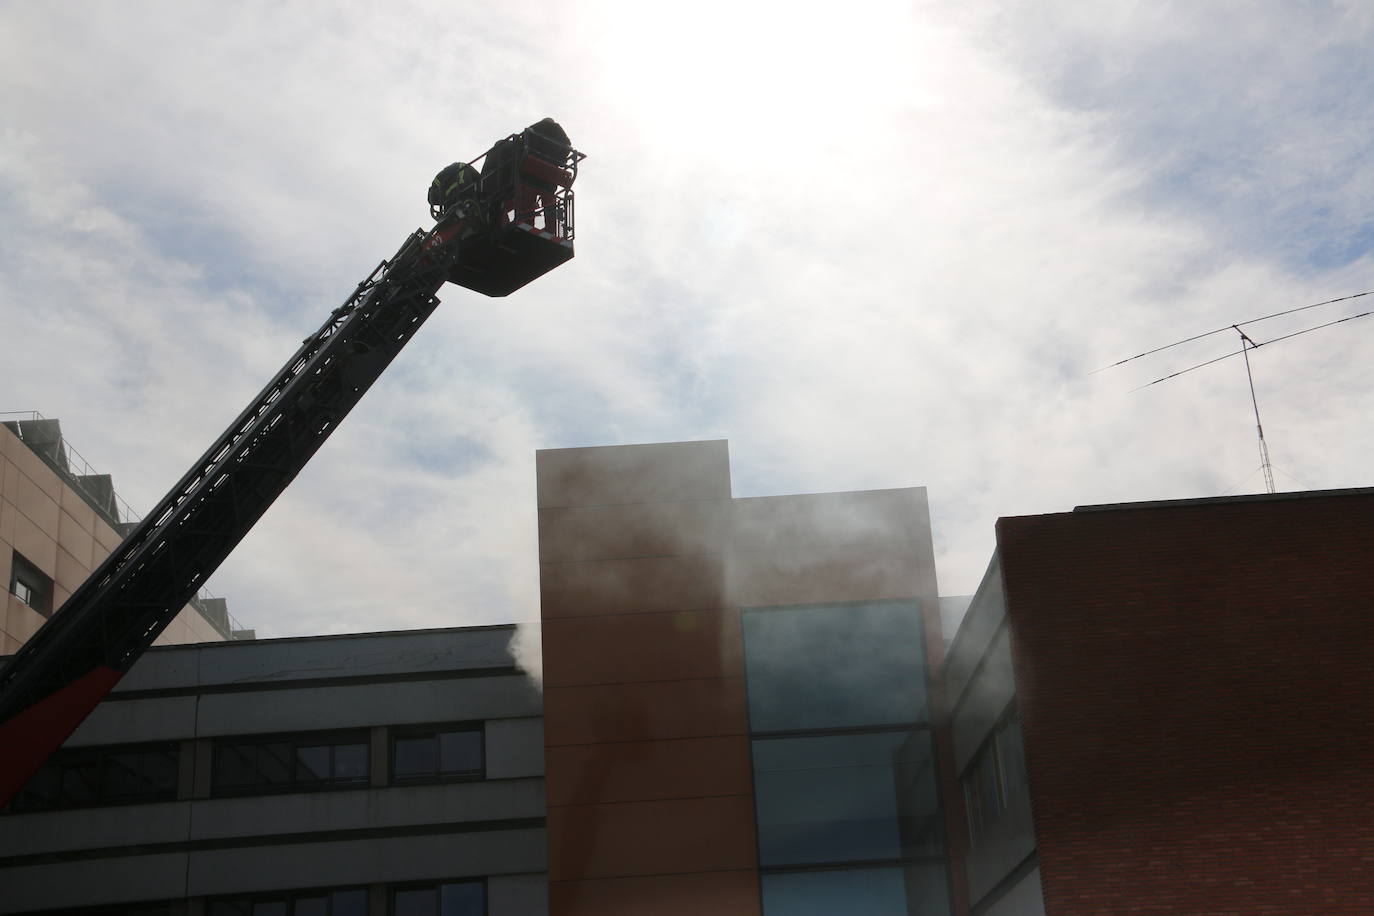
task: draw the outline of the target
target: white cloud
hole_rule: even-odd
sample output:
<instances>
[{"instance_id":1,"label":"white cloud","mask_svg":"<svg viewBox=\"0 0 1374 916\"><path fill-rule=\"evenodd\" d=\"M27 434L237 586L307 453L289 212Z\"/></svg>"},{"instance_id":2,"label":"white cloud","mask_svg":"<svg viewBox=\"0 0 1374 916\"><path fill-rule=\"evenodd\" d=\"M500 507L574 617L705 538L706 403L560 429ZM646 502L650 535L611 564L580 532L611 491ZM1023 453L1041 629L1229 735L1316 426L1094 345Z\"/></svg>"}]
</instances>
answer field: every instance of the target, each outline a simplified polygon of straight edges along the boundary
<instances>
[{"instance_id":1,"label":"white cloud","mask_svg":"<svg viewBox=\"0 0 1374 916\"><path fill-rule=\"evenodd\" d=\"M844 14L779 16L769 3L702 4L671 9L606 0L553 10L543 5L202 4L12 5L0 13L0 93L9 114L0 165L0 337L26 342L0 364L1 409L42 409L137 506L149 507L335 304L425 216L423 190L433 170L545 115L558 117L589 156L578 185L578 259L506 301L455 290L380 383L210 584L264 636L536 618L532 451L542 447L729 437L738 494L928 485L944 591L972 592L986 566L997 516L1068 509L1078 503L1211 495L1259 488L1248 388L1236 360L1130 395L1128 388L1231 347L1221 338L1093 376L1089 370L1182 336L1373 285L1361 227L1374 183L1365 92L1374 68L1349 54L1372 26L1358 5L1241 15L1182 7L868 4ZM1256 385L1281 485L1340 486L1366 484L1372 334L1355 322L1255 354Z\"/></svg>"}]
</instances>

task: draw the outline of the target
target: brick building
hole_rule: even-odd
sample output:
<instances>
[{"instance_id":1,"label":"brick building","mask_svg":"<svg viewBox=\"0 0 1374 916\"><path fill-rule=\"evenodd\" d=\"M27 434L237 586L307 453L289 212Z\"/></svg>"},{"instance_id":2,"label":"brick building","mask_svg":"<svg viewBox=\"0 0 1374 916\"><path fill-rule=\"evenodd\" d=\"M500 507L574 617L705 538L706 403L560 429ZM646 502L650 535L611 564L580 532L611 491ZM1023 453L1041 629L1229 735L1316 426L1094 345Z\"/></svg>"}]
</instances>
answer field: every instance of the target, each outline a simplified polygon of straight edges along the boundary
<instances>
[{"instance_id":1,"label":"brick building","mask_svg":"<svg viewBox=\"0 0 1374 916\"><path fill-rule=\"evenodd\" d=\"M1374 912L1374 796L1367 787L1374 764L1374 609L1368 579L1374 564L1374 489L1084 507L1068 513L999 520L997 554L950 651L947 670L953 741L971 831L965 866L973 913L982 916L1135 912L1168 914L1231 913L1349 914Z\"/></svg>"}]
</instances>

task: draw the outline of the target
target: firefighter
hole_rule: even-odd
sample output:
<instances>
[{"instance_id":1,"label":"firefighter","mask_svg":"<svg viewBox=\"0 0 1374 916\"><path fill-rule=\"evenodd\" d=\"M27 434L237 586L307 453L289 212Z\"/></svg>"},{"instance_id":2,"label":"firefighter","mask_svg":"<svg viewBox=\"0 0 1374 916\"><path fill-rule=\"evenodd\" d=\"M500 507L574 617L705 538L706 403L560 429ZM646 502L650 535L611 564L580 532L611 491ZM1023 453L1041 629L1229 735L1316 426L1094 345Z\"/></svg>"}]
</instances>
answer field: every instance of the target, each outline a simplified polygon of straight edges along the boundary
<instances>
[{"instance_id":1,"label":"firefighter","mask_svg":"<svg viewBox=\"0 0 1374 916\"><path fill-rule=\"evenodd\" d=\"M478 193L478 171L464 162L454 162L440 171L429 188L428 199L432 213L436 219L464 202L476 200Z\"/></svg>"},{"instance_id":2,"label":"firefighter","mask_svg":"<svg viewBox=\"0 0 1374 916\"><path fill-rule=\"evenodd\" d=\"M557 189L559 185L567 186L571 179L564 167L571 152L571 144L567 134L555 120L547 117L527 127L521 135L528 157L522 164L520 193L516 208L533 223L533 214L542 210L544 217L544 229L550 233L559 234L559 219Z\"/></svg>"}]
</instances>

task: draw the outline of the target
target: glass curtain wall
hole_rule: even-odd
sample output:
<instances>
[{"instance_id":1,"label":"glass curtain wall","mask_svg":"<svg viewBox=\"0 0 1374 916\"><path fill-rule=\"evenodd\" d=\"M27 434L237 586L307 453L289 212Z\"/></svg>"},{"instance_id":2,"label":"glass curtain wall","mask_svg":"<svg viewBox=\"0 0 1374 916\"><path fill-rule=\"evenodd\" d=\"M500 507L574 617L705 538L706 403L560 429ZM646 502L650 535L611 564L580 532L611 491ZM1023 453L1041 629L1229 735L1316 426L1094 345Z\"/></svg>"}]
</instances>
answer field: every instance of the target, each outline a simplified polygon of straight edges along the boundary
<instances>
[{"instance_id":1,"label":"glass curtain wall","mask_svg":"<svg viewBox=\"0 0 1374 916\"><path fill-rule=\"evenodd\" d=\"M949 916L943 821L939 804L932 734L930 730L922 620L915 602L860 603L744 610L743 624L764 916L808 916L841 912L855 916Z\"/></svg>"}]
</instances>

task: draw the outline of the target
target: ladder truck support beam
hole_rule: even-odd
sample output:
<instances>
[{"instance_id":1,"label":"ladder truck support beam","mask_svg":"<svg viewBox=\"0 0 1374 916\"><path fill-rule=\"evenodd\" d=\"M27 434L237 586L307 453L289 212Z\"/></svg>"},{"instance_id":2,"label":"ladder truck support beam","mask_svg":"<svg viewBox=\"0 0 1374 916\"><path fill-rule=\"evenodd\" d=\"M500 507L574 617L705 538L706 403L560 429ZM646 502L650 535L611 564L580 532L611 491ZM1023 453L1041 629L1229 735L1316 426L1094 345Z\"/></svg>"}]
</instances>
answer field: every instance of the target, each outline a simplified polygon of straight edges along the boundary
<instances>
[{"instance_id":1,"label":"ladder truck support beam","mask_svg":"<svg viewBox=\"0 0 1374 916\"><path fill-rule=\"evenodd\" d=\"M313 455L439 304L436 296L458 256L460 241L434 241L435 231L415 231L389 261L382 262L304 344L190 470L0 672L0 806L8 801L93 709L184 606Z\"/></svg>"}]
</instances>

